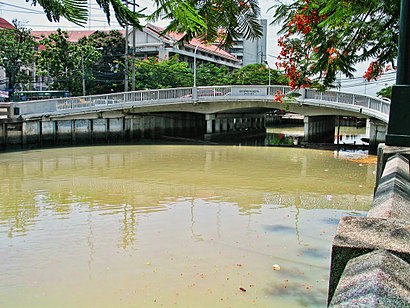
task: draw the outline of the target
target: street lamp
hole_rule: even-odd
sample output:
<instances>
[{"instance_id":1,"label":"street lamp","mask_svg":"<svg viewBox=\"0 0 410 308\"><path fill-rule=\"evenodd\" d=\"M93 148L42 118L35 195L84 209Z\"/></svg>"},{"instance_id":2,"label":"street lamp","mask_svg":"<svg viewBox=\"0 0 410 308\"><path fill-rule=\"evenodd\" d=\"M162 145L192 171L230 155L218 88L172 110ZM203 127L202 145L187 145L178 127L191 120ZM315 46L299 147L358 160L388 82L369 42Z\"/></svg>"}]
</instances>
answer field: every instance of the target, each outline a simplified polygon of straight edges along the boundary
<instances>
[{"instance_id":1,"label":"street lamp","mask_svg":"<svg viewBox=\"0 0 410 308\"><path fill-rule=\"evenodd\" d=\"M10 71L11 73L9 77L9 83L8 87L10 95L10 97L9 95L11 101L14 101L14 93L16 77L16 73L19 69L22 63L23 62L19 59L16 60L12 62L6 57L5 56L2 60L7 75L7 68L6 68L10 62Z\"/></svg>"},{"instance_id":2,"label":"street lamp","mask_svg":"<svg viewBox=\"0 0 410 308\"><path fill-rule=\"evenodd\" d=\"M268 91L268 95L269 95L271 83L270 67L268 61L266 60L264 61L268 68L268 86L269 84Z\"/></svg>"},{"instance_id":3,"label":"street lamp","mask_svg":"<svg viewBox=\"0 0 410 308\"><path fill-rule=\"evenodd\" d=\"M92 50L91 50L88 55L84 58L84 56L81 52L81 57L82 75L82 93L84 97L86 94L85 74L85 67L84 63L88 58L94 50ZM97 48L95 50L103 50L103 48L101 47Z\"/></svg>"},{"instance_id":4,"label":"street lamp","mask_svg":"<svg viewBox=\"0 0 410 308\"><path fill-rule=\"evenodd\" d=\"M197 99L197 94L196 73L196 56L197 50L200 44L201 43L198 43L195 48L194 50L194 54L193 71L194 76L193 85L193 91L192 95L193 99Z\"/></svg>"}]
</instances>

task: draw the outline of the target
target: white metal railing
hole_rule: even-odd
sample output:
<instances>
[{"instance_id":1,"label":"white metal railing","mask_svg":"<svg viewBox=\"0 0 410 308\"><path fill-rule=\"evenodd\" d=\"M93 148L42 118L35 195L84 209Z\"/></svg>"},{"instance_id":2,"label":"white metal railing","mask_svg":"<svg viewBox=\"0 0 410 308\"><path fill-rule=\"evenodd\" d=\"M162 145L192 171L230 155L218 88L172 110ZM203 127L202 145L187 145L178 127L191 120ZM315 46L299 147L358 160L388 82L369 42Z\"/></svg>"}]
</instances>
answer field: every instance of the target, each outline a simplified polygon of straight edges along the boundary
<instances>
[{"instance_id":1,"label":"white metal railing","mask_svg":"<svg viewBox=\"0 0 410 308\"><path fill-rule=\"evenodd\" d=\"M149 90L77 97L21 102L11 104L13 108L18 110L14 112L15 116L27 117L76 113L88 111L94 111L135 107L155 105L160 105L180 103L191 103L197 100L209 100L216 99L219 101L230 101L234 96L235 100L249 99L251 95L253 99L272 100L278 90L283 94L287 94L292 91L289 87L280 85L265 86L255 85L235 85L227 86L198 87L196 96L192 87ZM309 103L317 101L334 105L339 105L339 109L346 109L349 105L369 110L381 115L379 119L387 121L391 102L365 95L333 91L326 91L322 92L312 89L302 89L296 101Z\"/></svg>"}]
</instances>

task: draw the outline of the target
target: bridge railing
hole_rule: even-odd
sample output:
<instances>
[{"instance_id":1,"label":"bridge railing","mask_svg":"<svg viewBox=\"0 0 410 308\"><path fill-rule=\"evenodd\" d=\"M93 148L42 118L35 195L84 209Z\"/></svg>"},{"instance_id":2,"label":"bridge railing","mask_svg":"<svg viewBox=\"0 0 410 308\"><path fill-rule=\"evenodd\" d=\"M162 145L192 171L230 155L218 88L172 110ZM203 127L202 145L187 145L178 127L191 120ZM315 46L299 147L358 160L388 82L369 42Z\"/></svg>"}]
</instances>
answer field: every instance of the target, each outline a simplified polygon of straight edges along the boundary
<instances>
[{"instance_id":1,"label":"bridge railing","mask_svg":"<svg viewBox=\"0 0 410 308\"><path fill-rule=\"evenodd\" d=\"M148 90L98 95L53 99L37 101L29 101L16 103L12 103L13 110L17 110L11 116L15 117L22 116L45 116L48 114L65 114L86 111L92 111L105 110L113 108L146 106L172 103L176 102L183 103L192 103L195 99L192 86L183 88L177 88ZM230 100L233 96L236 99L248 99L252 96L258 99L262 99L273 100L274 96L278 91L283 94L287 94L295 91L286 86L280 85L273 85L269 86L259 85L232 85L228 86L219 86L197 87L197 98L202 100L217 96L219 101ZM357 106L370 109L382 114L387 118L389 113L390 106L390 102L369 96L335 91L325 91L321 92L313 89L305 89L300 91L301 96L297 100L317 100L327 102Z\"/></svg>"},{"instance_id":2,"label":"bridge railing","mask_svg":"<svg viewBox=\"0 0 410 308\"><path fill-rule=\"evenodd\" d=\"M328 91L320 92L316 90L312 89L306 89L305 94L305 99L313 99L317 100L333 102L347 104L368 108L379 112L385 114L389 114L390 108L390 103L389 101L376 98L370 96L350 93L341 92L333 91Z\"/></svg>"}]
</instances>

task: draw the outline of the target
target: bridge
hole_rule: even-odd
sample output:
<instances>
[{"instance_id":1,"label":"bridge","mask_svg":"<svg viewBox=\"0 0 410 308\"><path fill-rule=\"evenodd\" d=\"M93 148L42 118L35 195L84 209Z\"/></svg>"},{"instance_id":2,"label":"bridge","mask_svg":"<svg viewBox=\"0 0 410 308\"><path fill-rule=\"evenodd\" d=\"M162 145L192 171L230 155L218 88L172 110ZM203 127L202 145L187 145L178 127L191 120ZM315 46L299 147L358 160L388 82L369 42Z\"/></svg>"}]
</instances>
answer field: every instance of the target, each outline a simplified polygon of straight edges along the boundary
<instances>
[{"instance_id":1,"label":"bridge","mask_svg":"<svg viewBox=\"0 0 410 308\"><path fill-rule=\"evenodd\" d=\"M309 142L334 142L335 116L352 116L370 119L370 130L378 141L383 140L389 115L390 102L374 97L337 91L326 91L322 92L312 89L303 89L295 91L286 86L233 85L235 86L194 87L148 90L109 94L12 103L4 104L0 106L7 109L7 116L0 128L0 142L7 143L34 143L54 140L77 142L81 140L90 141L111 138L133 138L164 136L198 137L210 140L226 135L263 130L266 113L276 109L282 109L305 116L305 139ZM274 97L279 94L287 94L283 102L278 102Z\"/></svg>"}]
</instances>

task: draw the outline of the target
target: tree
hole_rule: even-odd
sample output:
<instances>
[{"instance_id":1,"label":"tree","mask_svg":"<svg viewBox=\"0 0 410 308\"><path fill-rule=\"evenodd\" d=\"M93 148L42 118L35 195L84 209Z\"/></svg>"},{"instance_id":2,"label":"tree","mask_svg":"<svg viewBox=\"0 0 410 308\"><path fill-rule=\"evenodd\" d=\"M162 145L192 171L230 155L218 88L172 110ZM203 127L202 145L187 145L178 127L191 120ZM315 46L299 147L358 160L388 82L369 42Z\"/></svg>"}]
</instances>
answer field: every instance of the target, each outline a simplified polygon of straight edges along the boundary
<instances>
[{"instance_id":1,"label":"tree","mask_svg":"<svg viewBox=\"0 0 410 308\"><path fill-rule=\"evenodd\" d=\"M37 57L37 73L40 75L46 75L52 77L52 82L51 89L66 90L70 91L71 95L82 95L82 78L88 79L92 78L90 67L93 62L100 58L101 54L96 49L93 45L89 44L87 40L77 44L69 42L67 33L57 28L57 32L41 39L39 43L45 47L40 51Z\"/></svg>"},{"instance_id":2,"label":"tree","mask_svg":"<svg viewBox=\"0 0 410 308\"><path fill-rule=\"evenodd\" d=\"M167 60L160 61L156 58L152 57L135 62L136 89L153 89L164 88L185 87L192 86L193 77L192 72L187 63L178 61L178 57L174 56Z\"/></svg>"},{"instance_id":3,"label":"tree","mask_svg":"<svg viewBox=\"0 0 410 308\"><path fill-rule=\"evenodd\" d=\"M230 83L233 84L260 85L268 85L269 79L269 69L265 65L261 64L251 64L234 71L233 72L230 77ZM281 84L286 83L286 79L278 71L270 69L271 84Z\"/></svg>"},{"instance_id":4,"label":"tree","mask_svg":"<svg viewBox=\"0 0 410 308\"><path fill-rule=\"evenodd\" d=\"M200 65L197 69L197 86L202 86L225 85L229 83L229 78L228 71L226 66L219 66L219 67L214 64L210 63L205 63Z\"/></svg>"},{"instance_id":5,"label":"tree","mask_svg":"<svg viewBox=\"0 0 410 308\"><path fill-rule=\"evenodd\" d=\"M391 99L392 93L392 86L387 86L389 87L382 88L378 93L377 91L377 96L380 96L386 98Z\"/></svg>"},{"instance_id":6,"label":"tree","mask_svg":"<svg viewBox=\"0 0 410 308\"><path fill-rule=\"evenodd\" d=\"M22 72L21 68L25 66L31 66L34 61L36 43L30 34L30 30L22 26L17 20L13 20L14 29L0 29L0 36L1 40L0 49L0 61L2 67L4 68L9 81L8 87L12 93L17 84L23 83L24 84L28 82L30 77Z\"/></svg>"},{"instance_id":7,"label":"tree","mask_svg":"<svg viewBox=\"0 0 410 308\"><path fill-rule=\"evenodd\" d=\"M49 21L59 22L61 17L63 17L72 22L78 25L82 25L87 21L88 15L88 8L89 0L26 0L26 2L31 2L33 6L40 5L43 9ZM111 19L111 7L114 12L116 18L121 26L129 25L140 26L139 21L140 18L145 17L142 13L143 10L131 10L120 0L96 0L97 3L104 12L109 23Z\"/></svg>"},{"instance_id":8,"label":"tree","mask_svg":"<svg viewBox=\"0 0 410 308\"><path fill-rule=\"evenodd\" d=\"M114 92L120 92L123 90L124 76L124 70L122 69L124 61L124 57L125 39L119 31L115 30L108 31L110 32L97 31L89 36L88 38L83 38L79 40L79 43L90 44L97 49L101 49L101 57L95 62L91 63L89 67L91 71L89 75L93 78L87 78L89 94L100 94Z\"/></svg>"},{"instance_id":9,"label":"tree","mask_svg":"<svg viewBox=\"0 0 410 308\"><path fill-rule=\"evenodd\" d=\"M147 16L143 14L144 9L138 11L130 10L123 2L130 3L130 0L96 0L97 4L102 8L107 17L110 22L110 8L113 9L116 18L122 26L131 25L140 28L140 19L148 16L148 20L156 20L160 18L166 18L172 20L164 32L175 31L184 34L181 40L186 42L195 37L207 42L213 42L217 41L222 45L229 46L240 34L244 34L244 38L255 38L260 36L262 32L262 28L258 21L260 11L257 0L193 0L189 1L181 0L152 0L157 8L151 15ZM74 23L82 25L87 21L88 11L88 0L26 0L34 5L38 4L43 7L47 17L50 21L59 21L61 16Z\"/></svg>"},{"instance_id":10,"label":"tree","mask_svg":"<svg viewBox=\"0 0 410 308\"><path fill-rule=\"evenodd\" d=\"M282 68L289 78L292 88L316 86L321 87L329 87L336 80L337 72L341 72L348 77L353 77L354 67L357 63L374 59L363 76L369 80L378 78L389 65L394 68L397 55L400 1L366 0L355 1L335 0L328 1L322 0L295 0L290 3L280 3L271 9L276 9L274 16L274 23L280 23L282 36L278 43L282 49L278 59L278 68Z\"/></svg>"}]
</instances>

